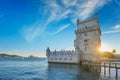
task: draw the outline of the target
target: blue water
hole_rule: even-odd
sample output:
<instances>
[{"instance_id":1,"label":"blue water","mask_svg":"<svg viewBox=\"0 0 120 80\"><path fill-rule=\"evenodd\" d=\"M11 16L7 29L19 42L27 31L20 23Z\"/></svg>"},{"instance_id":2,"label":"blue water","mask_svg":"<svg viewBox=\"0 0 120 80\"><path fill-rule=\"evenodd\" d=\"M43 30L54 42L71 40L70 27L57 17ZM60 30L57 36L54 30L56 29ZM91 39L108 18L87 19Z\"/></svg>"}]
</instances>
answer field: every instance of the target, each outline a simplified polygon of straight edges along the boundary
<instances>
[{"instance_id":1,"label":"blue water","mask_svg":"<svg viewBox=\"0 0 120 80\"><path fill-rule=\"evenodd\" d=\"M49 64L47 63L47 59L45 58L37 58L39 59L31 58L22 59L16 58L11 58L13 59L5 58L0 58L0 80L105 80L107 79L101 78L100 74L93 71L92 71L85 69L85 67L79 65L71 64Z\"/></svg>"}]
</instances>

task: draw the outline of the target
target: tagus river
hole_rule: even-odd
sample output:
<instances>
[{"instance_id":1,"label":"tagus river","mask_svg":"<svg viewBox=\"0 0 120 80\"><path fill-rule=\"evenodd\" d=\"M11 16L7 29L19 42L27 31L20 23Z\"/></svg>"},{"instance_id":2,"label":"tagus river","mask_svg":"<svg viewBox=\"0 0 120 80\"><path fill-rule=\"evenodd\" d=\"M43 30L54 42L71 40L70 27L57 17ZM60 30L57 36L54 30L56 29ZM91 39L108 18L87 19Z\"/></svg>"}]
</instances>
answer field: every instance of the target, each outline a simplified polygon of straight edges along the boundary
<instances>
[{"instance_id":1,"label":"tagus river","mask_svg":"<svg viewBox=\"0 0 120 80\"><path fill-rule=\"evenodd\" d=\"M47 63L47 59L45 58L37 58L39 59L33 58L28 58L24 59L12 58L13 59L5 58L0 58L0 80L116 80L115 77L114 78L115 73L114 75L114 68L111 73L111 77L109 79L108 76L106 76L102 75L102 68L99 70L101 70L100 73L96 73L95 71L92 71L80 65L70 64L53 64ZM120 80L120 77L118 77L118 79L117 80L119 80ZM120 75L120 69L119 71L119 75Z\"/></svg>"}]
</instances>

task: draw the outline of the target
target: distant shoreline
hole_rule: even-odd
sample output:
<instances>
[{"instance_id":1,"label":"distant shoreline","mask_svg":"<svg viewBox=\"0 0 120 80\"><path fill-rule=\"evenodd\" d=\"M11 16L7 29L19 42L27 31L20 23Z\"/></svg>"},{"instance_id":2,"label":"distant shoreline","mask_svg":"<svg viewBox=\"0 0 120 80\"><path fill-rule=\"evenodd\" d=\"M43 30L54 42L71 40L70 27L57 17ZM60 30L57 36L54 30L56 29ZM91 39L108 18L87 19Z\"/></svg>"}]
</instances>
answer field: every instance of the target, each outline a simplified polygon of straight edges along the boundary
<instances>
[{"instance_id":1,"label":"distant shoreline","mask_svg":"<svg viewBox=\"0 0 120 80\"><path fill-rule=\"evenodd\" d=\"M0 54L0 58L22 58L20 59L29 58L47 58L45 57L39 57L31 55L27 57L23 57L23 56L16 55L4 54Z\"/></svg>"}]
</instances>

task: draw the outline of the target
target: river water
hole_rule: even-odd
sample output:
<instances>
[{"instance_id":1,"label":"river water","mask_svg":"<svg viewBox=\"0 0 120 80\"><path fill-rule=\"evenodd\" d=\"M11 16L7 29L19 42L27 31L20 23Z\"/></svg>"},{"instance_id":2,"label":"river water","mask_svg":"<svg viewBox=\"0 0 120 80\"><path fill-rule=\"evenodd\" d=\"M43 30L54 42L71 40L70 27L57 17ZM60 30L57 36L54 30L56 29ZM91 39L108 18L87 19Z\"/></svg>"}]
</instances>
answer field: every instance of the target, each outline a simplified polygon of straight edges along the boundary
<instances>
[{"instance_id":1,"label":"river water","mask_svg":"<svg viewBox=\"0 0 120 80\"><path fill-rule=\"evenodd\" d=\"M119 74L118 72L118 76L116 79L115 74L115 69L112 69L111 71L111 75L109 76L107 72L105 76L103 73L103 68L97 68L98 71L98 69L101 71L97 72L92 69L89 69L89 67L73 64L56 64L50 63L52 64L48 63L50 64L47 63L47 58L28 58L24 59L14 58L0 58L0 80L120 80L120 70L118 70ZM108 70L107 68L106 70Z\"/></svg>"}]
</instances>

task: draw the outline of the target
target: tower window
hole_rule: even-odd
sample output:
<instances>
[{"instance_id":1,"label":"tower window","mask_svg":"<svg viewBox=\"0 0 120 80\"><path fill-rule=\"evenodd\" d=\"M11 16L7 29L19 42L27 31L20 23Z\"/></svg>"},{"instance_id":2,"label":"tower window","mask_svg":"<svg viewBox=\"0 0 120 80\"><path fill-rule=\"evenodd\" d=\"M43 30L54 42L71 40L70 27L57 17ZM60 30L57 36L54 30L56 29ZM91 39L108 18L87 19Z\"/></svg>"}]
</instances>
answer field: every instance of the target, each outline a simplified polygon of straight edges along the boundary
<instances>
[{"instance_id":1,"label":"tower window","mask_svg":"<svg viewBox=\"0 0 120 80\"><path fill-rule=\"evenodd\" d=\"M54 59L57 60L57 58Z\"/></svg>"},{"instance_id":2,"label":"tower window","mask_svg":"<svg viewBox=\"0 0 120 80\"><path fill-rule=\"evenodd\" d=\"M85 39L84 42L87 42L89 40Z\"/></svg>"},{"instance_id":3,"label":"tower window","mask_svg":"<svg viewBox=\"0 0 120 80\"><path fill-rule=\"evenodd\" d=\"M85 32L84 35L87 36L87 32Z\"/></svg>"},{"instance_id":4,"label":"tower window","mask_svg":"<svg viewBox=\"0 0 120 80\"><path fill-rule=\"evenodd\" d=\"M62 58L59 59L62 60Z\"/></svg>"},{"instance_id":5,"label":"tower window","mask_svg":"<svg viewBox=\"0 0 120 80\"><path fill-rule=\"evenodd\" d=\"M85 50L87 50L87 47L85 45Z\"/></svg>"}]
</instances>

